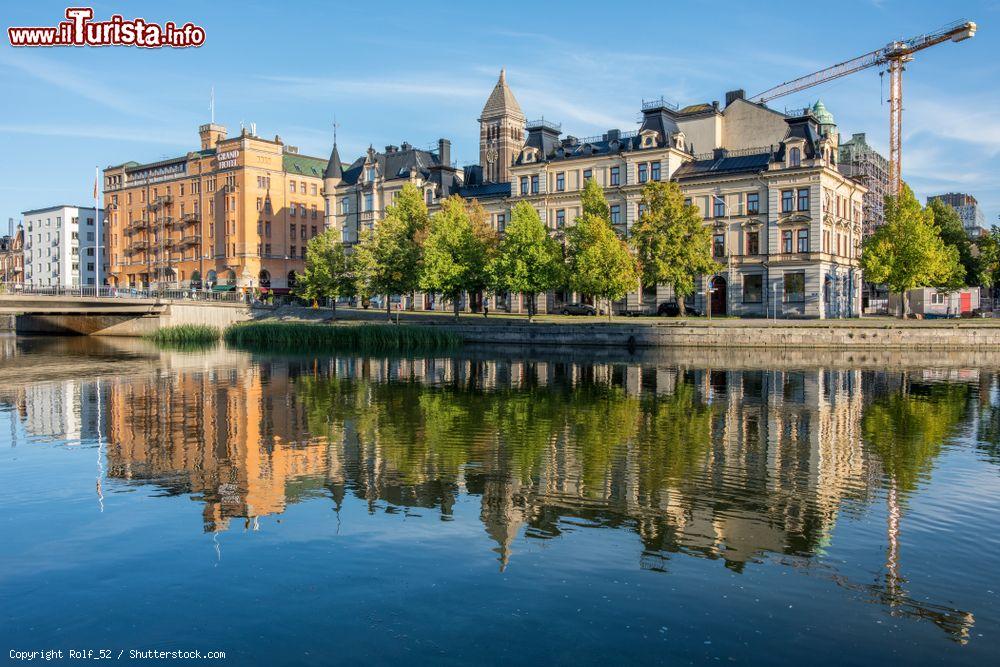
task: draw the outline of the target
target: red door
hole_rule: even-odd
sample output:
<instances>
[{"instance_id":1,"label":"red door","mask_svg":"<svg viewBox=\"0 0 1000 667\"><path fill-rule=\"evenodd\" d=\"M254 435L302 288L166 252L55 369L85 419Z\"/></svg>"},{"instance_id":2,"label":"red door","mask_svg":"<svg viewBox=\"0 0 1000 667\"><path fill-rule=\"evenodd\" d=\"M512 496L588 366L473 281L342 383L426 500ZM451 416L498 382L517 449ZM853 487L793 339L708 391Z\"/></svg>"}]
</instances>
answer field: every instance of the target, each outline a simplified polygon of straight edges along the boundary
<instances>
[{"instance_id":1,"label":"red door","mask_svg":"<svg viewBox=\"0 0 1000 667\"><path fill-rule=\"evenodd\" d=\"M961 292L960 295L960 312L963 313L969 312L972 310L971 299L971 292Z\"/></svg>"}]
</instances>

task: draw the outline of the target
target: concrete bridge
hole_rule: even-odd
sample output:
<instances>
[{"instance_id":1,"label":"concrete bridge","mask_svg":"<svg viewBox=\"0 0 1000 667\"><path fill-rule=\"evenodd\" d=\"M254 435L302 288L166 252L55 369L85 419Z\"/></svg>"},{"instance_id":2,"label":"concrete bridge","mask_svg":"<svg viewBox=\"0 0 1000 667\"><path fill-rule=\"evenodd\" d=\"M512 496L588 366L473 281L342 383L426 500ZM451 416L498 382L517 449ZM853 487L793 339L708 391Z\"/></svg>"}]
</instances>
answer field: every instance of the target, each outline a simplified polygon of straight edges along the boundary
<instances>
[{"instance_id":1,"label":"concrete bridge","mask_svg":"<svg viewBox=\"0 0 1000 667\"><path fill-rule=\"evenodd\" d=\"M160 293L116 290L109 288L42 288L26 286L0 291L0 322L6 320L17 333L32 334L66 334L112 336L143 336L163 327L186 324L204 324L223 328L235 322L244 321L253 318L253 308L239 299L237 294L231 293L221 295L199 294L181 291Z\"/></svg>"}]
</instances>

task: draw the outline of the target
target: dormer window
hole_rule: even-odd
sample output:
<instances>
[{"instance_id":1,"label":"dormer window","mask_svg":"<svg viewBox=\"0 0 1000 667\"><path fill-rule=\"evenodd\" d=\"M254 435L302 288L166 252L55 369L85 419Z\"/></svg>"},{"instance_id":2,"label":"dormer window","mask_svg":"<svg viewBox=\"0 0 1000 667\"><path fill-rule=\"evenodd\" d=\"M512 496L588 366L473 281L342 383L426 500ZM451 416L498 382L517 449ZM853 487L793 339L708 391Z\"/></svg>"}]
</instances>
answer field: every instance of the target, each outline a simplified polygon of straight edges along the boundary
<instances>
[{"instance_id":1,"label":"dormer window","mask_svg":"<svg viewBox=\"0 0 1000 667\"><path fill-rule=\"evenodd\" d=\"M789 149L788 164L789 167L799 167L801 164L801 150L797 147Z\"/></svg>"},{"instance_id":2,"label":"dormer window","mask_svg":"<svg viewBox=\"0 0 1000 667\"><path fill-rule=\"evenodd\" d=\"M376 177L376 168L374 167L369 167L367 171L367 180L370 181L375 181Z\"/></svg>"}]
</instances>

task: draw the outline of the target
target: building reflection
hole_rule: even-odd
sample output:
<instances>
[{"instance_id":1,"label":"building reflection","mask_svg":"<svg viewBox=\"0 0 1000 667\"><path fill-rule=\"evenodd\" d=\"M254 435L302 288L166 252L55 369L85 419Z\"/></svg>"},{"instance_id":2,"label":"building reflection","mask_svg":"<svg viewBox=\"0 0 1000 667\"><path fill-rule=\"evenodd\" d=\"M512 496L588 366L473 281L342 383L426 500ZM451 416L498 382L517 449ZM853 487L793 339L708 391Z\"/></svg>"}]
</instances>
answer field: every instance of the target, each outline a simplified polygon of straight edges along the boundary
<instances>
[{"instance_id":1,"label":"building reflection","mask_svg":"<svg viewBox=\"0 0 1000 667\"><path fill-rule=\"evenodd\" d=\"M889 372L838 367L797 370L715 369L675 359L668 363L457 357L394 359L347 356L308 360L256 358L220 349L209 360L160 364L156 373L114 376L99 382L69 381L31 384L18 395L0 396L15 406L29 433L87 439L84 429L98 429L106 439L107 477L119 484L153 484L170 494L188 494L201 505L205 532L257 528L262 517L281 514L289 504L308 497L329 497L337 509L354 498L374 513L430 508L447 521L461 495L479 496L482 527L494 543L500 570L516 560L519 540L553 538L590 527L616 527L638 536L637 565L650 570L669 570L677 554L712 559L737 572L773 554L806 564L829 544L839 517L887 505L885 577L879 584L849 582L832 572L831 580L899 614L928 618L962 642L973 622L971 614L907 597L899 535L905 530L905 500L926 476L940 447L973 408L983 411L982 429L997 422L995 377L984 380L978 373ZM977 406L970 388L978 383L992 398ZM879 444L888 432L899 433L890 445ZM101 414L93 414L95 395L100 394Z\"/></svg>"}]
</instances>

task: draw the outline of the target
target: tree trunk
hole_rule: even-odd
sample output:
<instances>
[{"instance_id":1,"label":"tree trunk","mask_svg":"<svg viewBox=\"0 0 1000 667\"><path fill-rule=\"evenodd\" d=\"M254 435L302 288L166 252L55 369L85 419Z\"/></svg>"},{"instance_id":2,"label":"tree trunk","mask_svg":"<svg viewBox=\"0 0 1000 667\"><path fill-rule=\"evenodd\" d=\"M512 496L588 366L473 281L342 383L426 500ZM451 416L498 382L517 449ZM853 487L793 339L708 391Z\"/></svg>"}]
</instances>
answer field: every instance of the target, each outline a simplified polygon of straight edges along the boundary
<instances>
[{"instance_id":1,"label":"tree trunk","mask_svg":"<svg viewBox=\"0 0 1000 667\"><path fill-rule=\"evenodd\" d=\"M533 322L534 308L535 304L534 293L527 293L528 299L528 322L531 323Z\"/></svg>"},{"instance_id":2,"label":"tree trunk","mask_svg":"<svg viewBox=\"0 0 1000 667\"><path fill-rule=\"evenodd\" d=\"M336 297L332 297L331 300L332 315L334 319L336 316Z\"/></svg>"},{"instance_id":3,"label":"tree trunk","mask_svg":"<svg viewBox=\"0 0 1000 667\"><path fill-rule=\"evenodd\" d=\"M392 319L391 308L391 299L389 294L385 295L387 319L391 323Z\"/></svg>"},{"instance_id":4,"label":"tree trunk","mask_svg":"<svg viewBox=\"0 0 1000 667\"><path fill-rule=\"evenodd\" d=\"M453 303L454 317L456 322L460 321L460 312L459 295L453 295L452 299Z\"/></svg>"},{"instance_id":5,"label":"tree trunk","mask_svg":"<svg viewBox=\"0 0 1000 667\"><path fill-rule=\"evenodd\" d=\"M609 323L612 319L612 301L609 297L606 301L607 301L607 314Z\"/></svg>"},{"instance_id":6,"label":"tree trunk","mask_svg":"<svg viewBox=\"0 0 1000 667\"><path fill-rule=\"evenodd\" d=\"M900 292L901 314L901 318L905 320L907 318L909 307L908 290L904 290Z\"/></svg>"},{"instance_id":7,"label":"tree trunk","mask_svg":"<svg viewBox=\"0 0 1000 667\"><path fill-rule=\"evenodd\" d=\"M677 301L679 312L679 317L684 317L686 314L686 308L684 298L681 294L680 296L675 289L674 292L675 296L675 300Z\"/></svg>"}]
</instances>

